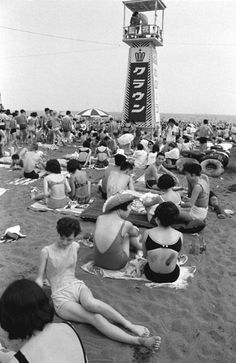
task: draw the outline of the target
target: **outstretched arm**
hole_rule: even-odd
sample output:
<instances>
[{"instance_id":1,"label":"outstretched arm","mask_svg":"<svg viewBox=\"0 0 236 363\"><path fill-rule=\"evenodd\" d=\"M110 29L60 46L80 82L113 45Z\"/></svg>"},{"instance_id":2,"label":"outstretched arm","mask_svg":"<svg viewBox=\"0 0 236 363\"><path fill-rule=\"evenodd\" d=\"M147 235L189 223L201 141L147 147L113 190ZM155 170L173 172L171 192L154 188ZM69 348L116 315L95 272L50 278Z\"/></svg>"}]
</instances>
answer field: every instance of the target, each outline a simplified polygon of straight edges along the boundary
<instances>
[{"instance_id":1,"label":"outstretched arm","mask_svg":"<svg viewBox=\"0 0 236 363\"><path fill-rule=\"evenodd\" d=\"M43 279L45 272L47 263L48 255L47 251L44 249L43 249L40 254L40 261L39 265L38 274L36 280L35 280L37 284L41 287L43 287Z\"/></svg>"}]
</instances>

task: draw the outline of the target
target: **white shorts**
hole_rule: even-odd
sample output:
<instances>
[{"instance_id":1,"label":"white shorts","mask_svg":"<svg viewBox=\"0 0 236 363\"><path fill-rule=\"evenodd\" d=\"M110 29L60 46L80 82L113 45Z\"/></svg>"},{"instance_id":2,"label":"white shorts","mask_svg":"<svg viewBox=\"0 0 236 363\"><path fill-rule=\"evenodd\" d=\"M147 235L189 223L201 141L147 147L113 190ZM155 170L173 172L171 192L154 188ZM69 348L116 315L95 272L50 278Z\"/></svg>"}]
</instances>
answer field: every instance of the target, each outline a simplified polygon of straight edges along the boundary
<instances>
[{"instance_id":1,"label":"white shorts","mask_svg":"<svg viewBox=\"0 0 236 363\"><path fill-rule=\"evenodd\" d=\"M76 281L72 282L68 285L67 285L60 289L52 293L52 301L53 299L54 308L57 314L59 314L59 311L65 302L79 302L80 298L80 295L82 287L86 286L83 281L78 280Z\"/></svg>"},{"instance_id":2,"label":"white shorts","mask_svg":"<svg viewBox=\"0 0 236 363\"><path fill-rule=\"evenodd\" d=\"M208 211L208 207L204 208L200 207L198 207L194 205L193 207L192 205L190 212L190 216L194 219L198 219L204 221L207 216Z\"/></svg>"}]
</instances>

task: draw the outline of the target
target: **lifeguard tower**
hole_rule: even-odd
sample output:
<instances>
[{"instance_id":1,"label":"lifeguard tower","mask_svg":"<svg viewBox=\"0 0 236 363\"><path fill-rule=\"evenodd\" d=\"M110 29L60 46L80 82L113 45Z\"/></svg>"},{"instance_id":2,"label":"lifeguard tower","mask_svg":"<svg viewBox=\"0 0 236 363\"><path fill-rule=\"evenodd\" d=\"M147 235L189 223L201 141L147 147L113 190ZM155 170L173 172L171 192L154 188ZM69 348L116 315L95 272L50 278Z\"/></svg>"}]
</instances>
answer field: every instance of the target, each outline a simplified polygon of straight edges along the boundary
<instances>
[{"instance_id":1,"label":"lifeguard tower","mask_svg":"<svg viewBox=\"0 0 236 363\"><path fill-rule=\"evenodd\" d=\"M137 128L160 132L160 118L158 98L158 68L156 47L163 46L163 32L165 4L160 0L129 0L123 2L124 6L123 35L123 42L129 45L128 69L124 104L122 118L122 126L129 122Z\"/></svg>"}]
</instances>

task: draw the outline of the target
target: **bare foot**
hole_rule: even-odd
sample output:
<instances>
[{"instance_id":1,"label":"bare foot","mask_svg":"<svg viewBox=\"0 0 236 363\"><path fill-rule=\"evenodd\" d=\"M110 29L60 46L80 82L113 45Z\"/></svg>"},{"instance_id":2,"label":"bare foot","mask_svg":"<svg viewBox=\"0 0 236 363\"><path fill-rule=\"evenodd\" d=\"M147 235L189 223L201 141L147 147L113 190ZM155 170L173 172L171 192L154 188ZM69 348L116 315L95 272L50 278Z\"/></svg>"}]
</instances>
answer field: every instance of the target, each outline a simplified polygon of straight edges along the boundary
<instances>
[{"instance_id":1,"label":"bare foot","mask_svg":"<svg viewBox=\"0 0 236 363\"><path fill-rule=\"evenodd\" d=\"M136 335L140 337L148 337L150 335L150 331L146 327L139 325L132 324L127 328Z\"/></svg>"},{"instance_id":2,"label":"bare foot","mask_svg":"<svg viewBox=\"0 0 236 363\"><path fill-rule=\"evenodd\" d=\"M149 349L151 350L155 350L155 351L159 350L161 342L161 337L157 336L153 336L155 337L140 337L139 340L140 345L144 346Z\"/></svg>"}]
</instances>

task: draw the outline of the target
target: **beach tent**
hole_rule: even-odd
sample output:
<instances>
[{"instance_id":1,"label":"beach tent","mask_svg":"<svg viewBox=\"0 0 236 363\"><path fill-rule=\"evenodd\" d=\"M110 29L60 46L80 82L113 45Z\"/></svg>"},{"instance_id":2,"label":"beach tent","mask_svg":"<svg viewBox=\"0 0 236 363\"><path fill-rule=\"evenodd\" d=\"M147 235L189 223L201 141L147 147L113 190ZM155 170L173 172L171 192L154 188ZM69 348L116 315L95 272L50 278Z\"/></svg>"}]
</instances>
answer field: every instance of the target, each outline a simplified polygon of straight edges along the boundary
<instances>
[{"instance_id":1,"label":"beach tent","mask_svg":"<svg viewBox=\"0 0 236 363\"><path fill-rule=\"evenodd\" d=\"M82 117L92 117L90 118L97 117L109 117L109 114L104 111L100 110L101 109L92 108L91 109L87 109L78 113L77 115L81 116Z\"/></svg>"}]
</instances>

